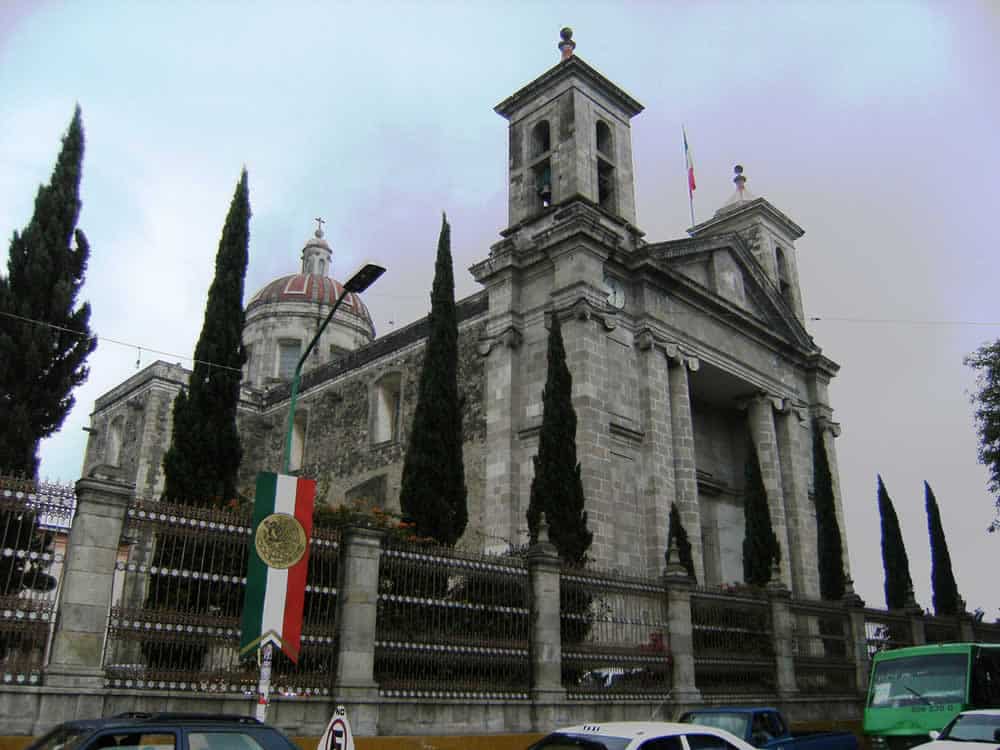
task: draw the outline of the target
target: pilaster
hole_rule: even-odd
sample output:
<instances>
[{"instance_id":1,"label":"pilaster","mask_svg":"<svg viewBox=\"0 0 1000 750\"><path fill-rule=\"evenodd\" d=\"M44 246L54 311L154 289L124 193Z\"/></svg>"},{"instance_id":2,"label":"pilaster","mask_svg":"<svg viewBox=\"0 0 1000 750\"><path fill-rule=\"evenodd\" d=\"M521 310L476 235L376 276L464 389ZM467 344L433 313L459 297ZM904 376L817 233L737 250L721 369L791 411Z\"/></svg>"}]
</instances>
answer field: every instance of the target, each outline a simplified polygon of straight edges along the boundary
<instances>
[{"instance_id":1,"label":"pilaster","mask_svg":"<svg viewBox=\"0 0 1000 750\"><path fill-rule=\"evenodd\" d=\"M751 434L757 454L763 484L767 492L773 530L781 546L779 579L787 588L791 582L790 547L786 521L781 465L778 452L777 439L773 414L774 407L782 404L781 400L765 395L761 395L748 400L748 419Z\"/></svg>"},{"instance_id":2,"label":"pilaster","mask_svg":"<svg viewBox=\"0 0 1000 750\"><path fill-rule=\"evenodd\" d=\"M850 578L851 574L849 566L849 553L847 536L843 510L840 476L835 443L835 439L841 435L841 427L839 423L832 420L828 413L819 415L816 420L817 426L821 431L821 436L828 459L831 474L836 516L841 537L842 557L846 577ZM829 412L828 408L823 410Z\"/></svg>"},{"instance_id":3,"label":"pilaster","mask_svg":"<svg viewBox=\"0 0 1000 750\"><path fill-rule=\"evenodd\" d=\"M115 564L128 505L135 486L99 476L81 479L76 483L77 509L70 532L58 606L58 618L49 662L45 675L45 685L91 691L103 688L103 649L114 584Z\"/></svg>"},{"instance_id":4,"label":"pilaster","mask_svg":"<svg viewBox=\"0 0 1000 750\"><path fill-rule=\"evenodd\" d=\"M772 580L767 586L767 594L771 610L772 634L774 645L777 688L780 699L786 699L798 693L795 673L793 643L793 618L790 608L791 591L773 575Z\"/></svg>"},{"instance_id":5,"label":"pilaster","mask_svg":"<svg viewBox=\"0 0 1000 750\"><path fill-rule=\"evenodd\" d=\"M814 549L817 542L815 520L815 514L808 495L809 477L809 466L805 459L810 445L809 418L803 418L802 410L793 408L785 401L775 418L783 497L788 539L787 551L791 575L791 588L796 596L808 598L819 598L818 568L808 551Z\"/></svg>"},{"instance_id":6,"label":"pilaster","mask_svg":"<svg viewBox=\"0 0 1000 750\"><path fill-rule=\"evenodd\" d=\"M705 575L697 481L695 450L688 370L698 370L700 364L697 358L684 356L675 346L667 349L669 364L669 391L671 430L675 484L675 499L692 548L692 557L697 579L704 582Z\"/></svg>"},{"instance_id":7,"label":"pilaster","mask_svg":"<svg viewBox=\"0 0 1000 750\"><path fill-rule=\"evenodd\" d=\"M842 600L849 617L849 633L852 657L855 668L855 685L859 694L863 695L867 693L870 668L864 610L865 602L854 590L852 582L849 578L846 582L846 590Z\"/></svg>"}]
</instances>

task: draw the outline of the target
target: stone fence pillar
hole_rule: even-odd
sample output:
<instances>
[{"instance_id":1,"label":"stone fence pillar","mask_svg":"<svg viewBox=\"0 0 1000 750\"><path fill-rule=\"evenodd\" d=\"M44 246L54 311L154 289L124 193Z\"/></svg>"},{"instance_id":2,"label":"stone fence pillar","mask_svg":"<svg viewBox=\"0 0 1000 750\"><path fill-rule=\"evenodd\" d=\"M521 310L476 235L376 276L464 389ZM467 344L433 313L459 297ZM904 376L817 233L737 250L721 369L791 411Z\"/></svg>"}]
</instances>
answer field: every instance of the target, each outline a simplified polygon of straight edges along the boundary
<instances>
[{"instance_id":1,"label":"stone fence pillar","mask_svg":"<svg viewBox=\"0 0 1000 750\"><path fill-rule=\"evenodd\" d=\"M529 574L530 616L529 648L531 671L532 728L536 731L546 731L557 722L559 704L566 698L562 682L560 591L560 562L556 548L548 539L544 521L538 535L540 540L529 549L527 556Z\"/></svg>"},{"instance_id":2,"label":"stone fence pillar","mask_svg":"<svg viewBox=\"0 0 1000 750\"><path fill-rule=\"evenodd\" d=\"M695 584L679 561L679 556L675 545L671 543L668 553L668 562L664 577L668 607L669 639L672 664L671 672L672 678L671 691L674 703L679 711L687 705L694 706L700 702L701 696L696 684L695 661L691 604L691 592Z\"/></svg>"},{"instance_id":3,"label":"stone fence pillar","mask_svg":"<svg viewBox=\"0 0 1000 750\"><path fill-rule=\"evenodd\" d=\"M798 693L795 671L793 641L794 637L793 622L790 606L791 594L787 587L777 579L777 564L771 582L766 586L771 611L772 627L776 671L777 691L780 698L786 698Z\"/></svg>"},{"instance_id":4,"label":"stone fence pillar","mask_svg":"<svg viewBox=\"0 0 1000 750\"><path fill-rule=\"evenodd\" d=\"M870 668L870 660L868 654L868 641L864 608L866 602L853 590L853 583L849 578L846 583L846 590L842 600L849 618L849 629L848 633L851 657L855 668L855 683L858 693L863 695L867 693Z\"/></svg>"},{"instance_id":5,"label":"stone fence pillar","mask_svg":"<svg viewBox=\"0 0 1000 750\"><path fill-rule=\"evenodd\" d=\"M338 595L338 652L335 688L336 702L347 706L356 733L361 736L377 735L377 710L378 692L374 674L374 664L379 573L383 532L367 528L349 527L344 529L341 541Z\"/></svg>"},{"instance_id":6,"label":"stone fence pillar","mask_svg":"<svg viewBox=\"0 0 1000 750\"><path fill-rule=\"evenodd\" d=\"M128 504L134 490L133 486L100 476L81 479L76 484L77 508L69 536L57 610L57 621L50 658L45 674L45 685L75 688L90 691L103 688L103 648L112 598L117 554Z\"/></svg>"}]
</instances>

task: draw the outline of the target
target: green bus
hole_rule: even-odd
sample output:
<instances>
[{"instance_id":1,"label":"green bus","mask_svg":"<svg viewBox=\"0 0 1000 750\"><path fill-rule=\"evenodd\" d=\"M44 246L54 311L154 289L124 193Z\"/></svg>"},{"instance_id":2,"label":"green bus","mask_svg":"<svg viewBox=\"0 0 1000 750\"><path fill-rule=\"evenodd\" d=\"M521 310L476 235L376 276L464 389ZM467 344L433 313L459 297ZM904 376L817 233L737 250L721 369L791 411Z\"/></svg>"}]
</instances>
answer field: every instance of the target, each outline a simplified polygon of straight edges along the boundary
<instances>
[{"instance_id":1,"label":"green bus","mask_svg":"<svg viewBox=\"0 0 1000 750\"><path fill-rule=\"evenodd\" d=\"M869 738L873 750L904 750L929 740L928 731L941 729L960 711L975 708L1000 708L1000 644L972 643L947 643L908 647L877 652L873 657L872 670L863 720L863 731Z\"/></svg>"}]
</instances>

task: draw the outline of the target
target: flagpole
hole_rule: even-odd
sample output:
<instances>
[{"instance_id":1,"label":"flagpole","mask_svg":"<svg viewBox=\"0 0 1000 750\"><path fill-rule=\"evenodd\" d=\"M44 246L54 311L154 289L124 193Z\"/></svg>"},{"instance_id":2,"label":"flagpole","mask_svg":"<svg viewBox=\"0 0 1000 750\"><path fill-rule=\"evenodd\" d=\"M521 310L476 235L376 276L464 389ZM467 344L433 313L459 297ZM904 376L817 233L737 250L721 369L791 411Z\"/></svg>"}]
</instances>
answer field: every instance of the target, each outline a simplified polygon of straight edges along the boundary
<instances>
[{"instance_id":1,"label":"flagpole","mask_svg":"<svg viewBox=\"0 0 1000 750\"><path fill-rule=\"evenodd\" d=\"M693 160L692 160L686 136L686 129L682 123L682 137L684 152L685 166L688 186L690 218L692 227L695 225L695 216L693 206L693 194L695 187Z\"/></svg>"},{"instance_id":2,"label":"flagpole","mask_svg":"<svg viewBox=\"0 0 1000 750\"><path fill-rule=\"evenodd\" d=\"M695 218L693 206L693 193L689 188L689 203L691 224L692 228L695 224Z\"/></svg>"},{"instance_id":3,"label":"flagpole","mask_svg":"<svg viewBox=\"0 0 1000 750\"><path fill-rule=\"evenodd\" d=\"M258 700L255 714L257 719L262 722L266 721L266 716L269 697L271 674L273 655L273 644L269 640L260 650L261 655L258 691Z\"/></svg>"}]
</instances>

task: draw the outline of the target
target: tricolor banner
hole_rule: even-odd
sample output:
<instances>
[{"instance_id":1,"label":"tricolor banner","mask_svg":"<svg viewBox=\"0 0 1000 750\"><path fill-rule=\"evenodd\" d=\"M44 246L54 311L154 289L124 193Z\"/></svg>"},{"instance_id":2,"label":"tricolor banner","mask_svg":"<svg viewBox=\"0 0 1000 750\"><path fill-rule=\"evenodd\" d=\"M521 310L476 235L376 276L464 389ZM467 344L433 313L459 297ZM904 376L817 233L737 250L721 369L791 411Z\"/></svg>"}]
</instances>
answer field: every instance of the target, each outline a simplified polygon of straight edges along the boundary
<instances>
[{"instance_id":1,"label":"tricolor banner","mask_svg":"<svg viewBox=\"0 0 1000 750\"><path fill-rule=\"evenodd\" d=\"M686 136L686 129L682 128L683 143L684 149L686 166L688 181L689 197L692 195L696 188L696 186L693 161Z\"/></svg>"},{"instance_id":2,"label":"tricolor banner","mask_svg":"<svg viewBox=\"0 0 1000 750\"><path fill-rule=\"evenodd\" d=\"M315 480L261 471L257 478L243 613L240 654L270 642L278 645L292 661L297 663L300 644L315 491Z\"/></svg>"}]
</instances>

